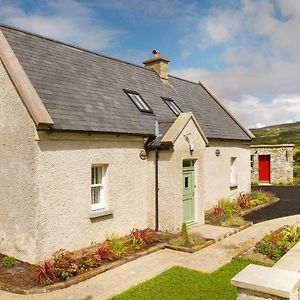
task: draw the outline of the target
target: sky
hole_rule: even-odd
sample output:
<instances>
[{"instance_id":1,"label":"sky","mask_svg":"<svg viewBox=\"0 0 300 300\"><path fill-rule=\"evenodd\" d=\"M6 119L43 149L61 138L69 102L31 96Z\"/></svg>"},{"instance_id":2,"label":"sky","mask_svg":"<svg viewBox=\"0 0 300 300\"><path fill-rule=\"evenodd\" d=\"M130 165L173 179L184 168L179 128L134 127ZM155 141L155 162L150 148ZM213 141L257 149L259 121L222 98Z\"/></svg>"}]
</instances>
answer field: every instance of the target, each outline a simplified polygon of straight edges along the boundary
<instances>
[{"instance_id":1,"label":"sky","mask_svg":"<svg viewBox=\"0 0 300 300\"><path fill-rule=\"evenodd\" d=\"M125 0L100 0L96 1L68 0L0 0L0 22L37 33L107 55L141 65L144 60L151 58L153 49L160 50L161 55L170 59L169 74L196 82L201 81L209 87L245 125L251 128L290 122L300 121L300 0Z\"/></svg>"}]
</instances>

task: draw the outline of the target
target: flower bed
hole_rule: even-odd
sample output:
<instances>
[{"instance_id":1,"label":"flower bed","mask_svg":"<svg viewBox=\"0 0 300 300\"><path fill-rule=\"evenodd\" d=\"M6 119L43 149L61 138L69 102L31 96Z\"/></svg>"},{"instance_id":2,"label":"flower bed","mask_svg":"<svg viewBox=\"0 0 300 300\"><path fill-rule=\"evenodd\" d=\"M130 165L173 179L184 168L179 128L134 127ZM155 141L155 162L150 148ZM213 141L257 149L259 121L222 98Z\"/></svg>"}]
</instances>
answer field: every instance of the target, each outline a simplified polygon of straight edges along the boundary
<instances>
[{"instance_id":1,"label":"flower bed","mask_svg":"<svg viewBox=\"0 0 300 300\"><path fill-rule=\"evenodd\" d=\"M149 228L144 229L133 229L129 236L121 237L115 234L107 235L105 241L101 243L94 243L88 248L82 249L79 251L66 251L65 249L61 249L53 254L52 258L41 265L39 271L36 275L36 279L41 283L45 283L49 284L70 279L71 277L79 275L113 261L117 261L123 257L127 257L158 244L162 242L160 234Z\"/></svg>"},{"instance_id":2,"label":"flower bed","mask_svg":"<svg viewBox=\"0 0 300 300\"><path fill-rule=\"evenodd\" d=\"M291 226L285 226L275 231L272 231L266 234L263 239L256 244L255 247L249 250L241 256L244 258L255 259L263 262L267 262L272 265L275 263L295 245L300 239L300 228L295 225Z\"/></svg>"},{"instance_id":3,"label":"flower bed","mask_svg":"<svg viewBox=\"0 0 300 300\"><path fill-rule=\"evenodd\" d=\"M105 241L100 243L93 243L90 247L82 249L78 251L69 251L61 249L54 253L50 259L44 262L39 266L18 262L13 258L2 256L0 263L0 289L11 291L17 293L23 293L28 294L37 293L41 293L66 287L92 277L103 272L116 267L140 257L154 252L164 248L169 248L180 251L193 252L198 250L213 243L198 236L189 234L185 224L183 224L181 231L175 234L166 232L157 232L149 228L143 229L133 229L130 234L124 237L120 237L115 234L107 235ZM13 274L15 281L6 280L11 269L13 263L21 264L23 271L19 274Z\"/></svg>"},{"instance_id":4,"label":"flower bed","mask_svg":"<svg viewBox=\"0 0 300 300\"><path fill-rule=\"evenodd\" d=\"M243 216L255 210L265 207L274 203L280 200L272 194L267 192L261 191L257 191L246 194L241 193L238 199L233 200L229 199L222 199L210 210L206 212L205 217L206 223L219 226L230 227L238 227L245 226L246 222L243 218Z\"/></svg>"}]
</instances>

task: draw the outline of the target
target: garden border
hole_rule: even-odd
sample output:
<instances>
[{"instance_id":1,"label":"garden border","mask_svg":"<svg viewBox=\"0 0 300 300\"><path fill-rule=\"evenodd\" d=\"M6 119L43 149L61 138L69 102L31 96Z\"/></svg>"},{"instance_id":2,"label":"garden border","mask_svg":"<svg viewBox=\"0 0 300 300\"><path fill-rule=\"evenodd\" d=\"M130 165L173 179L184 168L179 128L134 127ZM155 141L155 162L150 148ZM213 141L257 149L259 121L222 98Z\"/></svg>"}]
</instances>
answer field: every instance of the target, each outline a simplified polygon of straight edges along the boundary
<instances>
[{"instance_id":1,"label":"garden border","mask_svg":"<svg viewBox=\"0 0 300 300\"><path fill-rule=\"evenodd\" d=\"M280 198L277 198L277 197L273 200L258 206L256 206L250 209L240 213L237 215L242 217L253 212L264 208L276 203L276 202L280 201Z\"/></svg>"},{"instance_id":2,"label":"garden border","mask_svg":"<svg viewBox=\"0 0 300 300\"><path fill-rule=\"evenodd\" d=\"M118 260L88 271L82 274L73 277L65 281L52 284L41 287L28 289L14 288L9 288L4 285L0 284L0 289L6 291L18 294L23 294L27 295L34 294L41 294L61 289L66 288L72 285L77 284L81 282L91 278L106 271L113 269L122 265L128 262L132 261L141 257L155 252L166 248L166 243L163 243L153 246L146 250L139 253L138 252L133 255L126 257L121 258Z\"/></svg>"},{"instance_id":3,"label":"garden border","mask_svg":"<svg viewBox=\"0 0 300 300\"><path fill-rule=\"evenodd\" d=\"M276 203L277 202L281 199L276 197L275 199L263 204L256 206L253 207L237 214L236 216L238 216L242 217L253 212L264 208ZM213 225L215 224L211 224L207 219L207 216L211 214L213 211L213 209L208 209L210 210L205 211L205 224L209 224ZM219 225L214 225L217 226L221 226ZM226 226L222 226L220 227L224 227ZM243 227L244 225L240 226ZM232 226L231 228L233 228ZM239 228L238 226L237 228Z\"/></svg>"},{"instance_id":4,"label":"garden border","mask_svg":"<svg viewBox=\"0 0 300 300\"><path fill-rule=\"evenodd\" d=\"M191 248L180 246L174 246L167 243L161 243L141 252L136 253L127 257L123 257L116 261L111 262L97 268L88 271L82 274L73 277L65 281L47 285L43 287L33 288L29 289L15 288L10 288L0 283L0 290L2 290L18 294L30 295L31 294L42 294L53 291L65 288L89 279L106 271L113 269L131 261L135 260L139 258L164 249L170 249L183 252L192 253L200 250L216 242L213 240L207 240L202 244Z\"/></svg>"}]
</instances>

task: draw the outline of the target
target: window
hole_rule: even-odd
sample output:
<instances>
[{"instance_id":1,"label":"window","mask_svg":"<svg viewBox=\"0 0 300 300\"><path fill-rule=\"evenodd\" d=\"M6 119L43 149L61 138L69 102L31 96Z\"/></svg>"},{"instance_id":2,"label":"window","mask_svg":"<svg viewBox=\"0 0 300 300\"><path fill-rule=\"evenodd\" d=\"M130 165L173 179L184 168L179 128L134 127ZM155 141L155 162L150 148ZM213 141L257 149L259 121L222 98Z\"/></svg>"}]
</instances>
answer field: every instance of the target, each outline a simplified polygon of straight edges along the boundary
<instances>
[{"instance_id":1,"label":"window","mask_svg":"<svg viewBox=\"0 0 300 300\"><path fill-rule=\"evenodd\" d=\"M169 107L174 113L177 116L179 116L182 111L181 110L172 99L163 97L162 98Z\"/></svg>"},{"instance_id":2,"label":"window","mask_svg":"<svg viewBox=\"0 0 300 300\"><path fill-rule=\"evenodd\" d=\"M183 160L183 167L193 167L195 163L195 161L193 160Z\"/></svg>"},{"instance_id":3,"label":"window","mask_svg":"<svg viewBox=\"0 0 300 300\"><path fill-rule=\"evenodd\" d=\"M151 109L138 93L134 91L124 90L128 96L133 102L141 112L153 113L152 109Z\"/></svg>"},{"instance_id":4,"label":"window","mask_svg":"<svg viewBox=\"0 0 300 300\"><path fill-rule=\"evenodd\" d=\"M236 157L231 157L230 166L230 187L237 187L237 182L236 165Z\"/></svg>"},{"instance_id":5,"label":"window","mask_svg":"<svg viewBox=\"0 0 300 300\"><path fill-rule=\"evenodd\" d=\"M252 171L254 164L254 155L251 155L250 157L250 161L251 169Z\"/></svg>"},{"instance_id":6,"label":"window","mask_svg":"<svg viewBox=\"0 0 300 300\"><path fill-rule=\"evenodd\" d=\"M103 165L99 166L92 166L91 171L91 209L93 210L104 209L106 205L105 189L106 189L105 183L105 179L106 167Z\"/></svg>"}]
</instances>

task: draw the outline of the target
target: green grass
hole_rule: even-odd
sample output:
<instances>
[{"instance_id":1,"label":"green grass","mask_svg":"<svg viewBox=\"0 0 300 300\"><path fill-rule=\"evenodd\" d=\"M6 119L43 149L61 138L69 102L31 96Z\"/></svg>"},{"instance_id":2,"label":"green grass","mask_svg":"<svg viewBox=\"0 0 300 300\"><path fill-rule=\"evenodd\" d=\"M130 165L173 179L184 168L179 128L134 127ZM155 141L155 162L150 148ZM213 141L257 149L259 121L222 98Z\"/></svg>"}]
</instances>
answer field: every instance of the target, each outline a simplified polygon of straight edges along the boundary
<instances>
[{"instance_id":1,"label":"green grass","mask_svg":"<svg viewBox=\"0 0 300 300\"><path fill-rule=\"evenodd\" d=\"M300 122L295 122L297 123L292 123L275 125L257 129L251 129L251 132L257 137L251 144L284 144L291 143L295 144L295 148L294 152L300 150Z\"/></svg>"},{"instance_id":2,"label":"green grass","mask_svg":"<svg viewBox=\"0 0 300 300\"><path fill-rule=\"evenodd\" d=\"M236 259L212 273L204 273L180 267L174 267L147 281L128 290L121 294L111 299L118 300L126 300L137 299L141 300L168 299L186 299L209 300L211 299L218 300L236 299L236 288L231 285L230 280L250 263L258 263L250 260Z\"/></svg>"}]
</instances>

